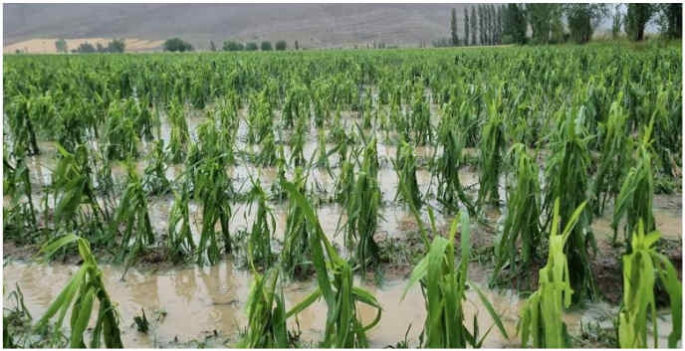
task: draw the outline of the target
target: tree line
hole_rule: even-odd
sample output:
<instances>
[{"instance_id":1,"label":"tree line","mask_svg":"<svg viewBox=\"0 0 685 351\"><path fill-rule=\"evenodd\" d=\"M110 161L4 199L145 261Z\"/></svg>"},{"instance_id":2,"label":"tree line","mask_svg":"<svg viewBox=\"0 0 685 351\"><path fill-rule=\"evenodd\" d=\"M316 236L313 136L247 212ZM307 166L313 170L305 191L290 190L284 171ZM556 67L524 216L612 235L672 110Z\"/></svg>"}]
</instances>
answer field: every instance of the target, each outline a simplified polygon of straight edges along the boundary
<instances>
[{"instance_id":1,"label":"tree line","mask_svg":"<svg viewBox=\"0 0 685 351\"><path fill-rule=\"evenodd\" d=\"M608 4L553 4L549 3L511 4L504 5L484 4L464 8L460 25L455 8L451 9L450 37L433 42L433 46L460 46L518 44L551 44L571 41L584 44L590 40L599 23L610 15ZM612 36L617 39L623 31L627 38L633 41L643 41L646 27L651 21L658 26L661 36L668 39L682 38L682 4L646 4L626 4L626 14L621 12L622 5L616 6L612 23ZM463 28L463 37L459 36L459 28Z\"/></svg>"},{"instance_id":2,"label":"tree line","mask_svg":"<svg viewBox=\"0 0 685 351\"><path fill-rule=\"evenodd\" d=\"M122 39L114 39L105 46L100 43L94 45L88 42L81 43L77 48L70 51L73 53L123 53L125 50L125 41ZM55 42L55 46L58 53L69 53L68 45L65 39L60 39Z\"/></svg>"},{"instance_id":3,"label":"tree line","mask_svg":"<svg viewBox=\"0 0 685 351\"><path fill-rule=\"evenodd\" d=\"M288 46L286 40L279 40L274 45L269 41L262 41L259 45L255 42L242 43L237 41L229 40L223 42L221 49L223 51L255 51L259 50L264 51L270 51L274 50L281 51L287 50ZM193 51L194 50L191 44L186 42L179 38L170 38L163 45L164 51L177 52ZM219 51L219 50L214 42L210 40L210 51ZM299 50L299 44L296 39L294 43L295 50Z\"/></svg>"}]
</instances>

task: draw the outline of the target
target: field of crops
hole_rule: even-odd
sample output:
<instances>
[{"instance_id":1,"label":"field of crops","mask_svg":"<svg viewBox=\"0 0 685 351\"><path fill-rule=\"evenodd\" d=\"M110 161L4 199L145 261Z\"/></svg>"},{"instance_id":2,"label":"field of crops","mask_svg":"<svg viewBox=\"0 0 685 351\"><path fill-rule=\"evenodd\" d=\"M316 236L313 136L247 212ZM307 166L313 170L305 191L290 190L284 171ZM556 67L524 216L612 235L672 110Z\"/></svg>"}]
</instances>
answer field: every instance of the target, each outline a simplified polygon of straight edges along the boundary
<instances>
[{"instance_id":1,"label":"field of crops","mask_svg":"<svg viewBox=\"0 0 685 351\"><path fill-rule=\"evenodd\" d=\"M588 46L420 50L306 51L284 53L4 56L3 231L4 347L312 347L572 347L675 347L681 345L682 305L681 263L682 57L681 46L632 48L608 45Z\"/></svg>"}]
</instances>

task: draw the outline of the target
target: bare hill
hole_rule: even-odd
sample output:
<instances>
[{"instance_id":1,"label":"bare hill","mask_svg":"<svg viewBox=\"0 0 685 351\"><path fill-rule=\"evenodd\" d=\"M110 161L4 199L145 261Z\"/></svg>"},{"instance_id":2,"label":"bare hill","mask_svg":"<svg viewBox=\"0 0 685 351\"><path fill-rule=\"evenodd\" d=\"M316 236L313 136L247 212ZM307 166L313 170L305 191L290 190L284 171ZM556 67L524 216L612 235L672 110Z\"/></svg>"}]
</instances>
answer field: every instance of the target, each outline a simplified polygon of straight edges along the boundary
<instances>
[{"instance_id":1,"label":"bare hill","mask_svg":"<svg viewBox=\"0 0 685 351\"><path fill-rule=\"evenodd\" d=\"M285 39L291 47L296 39L302 47L346 47L371 45L375 42L382 42L390 45L415 46L422 42L426 43L449 36L450 9L454 7L461 18L465 4L192 4L4 4L4 44L6 49L10 45L37 38L61 38L72 39L95 38L135 38L139 40L157 41L176 36L186 39L200 49L208 49L210 39L219 47L224 40L255 41Z\"/></svg>"}]
</instances>

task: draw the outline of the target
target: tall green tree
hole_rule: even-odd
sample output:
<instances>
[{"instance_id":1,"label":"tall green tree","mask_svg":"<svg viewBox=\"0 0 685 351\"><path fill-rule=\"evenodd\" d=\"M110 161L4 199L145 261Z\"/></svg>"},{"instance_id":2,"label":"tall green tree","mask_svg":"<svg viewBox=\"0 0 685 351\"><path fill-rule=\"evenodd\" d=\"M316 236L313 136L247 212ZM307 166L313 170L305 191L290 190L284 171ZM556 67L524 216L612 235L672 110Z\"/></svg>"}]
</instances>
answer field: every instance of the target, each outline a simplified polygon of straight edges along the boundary
<instances>
[{"instance_id":1,"label":"tall green tree","mask_svg":"<svg viewBox=\"0 0 685 351\"><path fill-rule=\"evenodd\" d=\"M451 42L452 46L458 46L459 44L459 39L458 37L457 26L456 9L452 7L451 12L451 27L450 25L451 31Z\"/></svg>"},{"instance_id":2,"label":"tall green tree","mask_svg":"<svg viewBox=\"0 0 685 351\"><path fill-rule=\"evenodd\" d=\"M680 3L657 4L658 22L661 34L668 39L682 38L682 4Z\"/></svg>"},{"instance_id":3,"label":"tall green tree","mask_svg":"<svg viewBox=\"0 0 685 351\"><path fill-rule=\"evenodd\" d=\"M589 4L579 3L577 4L567 4L564 9L570 32L571 39L578 43L585 43L589 41L593 33L594 29L601 19L607 14L607 10L605 4Z\"/></svg>"},{"instance_id":4,"label":"tall green tree","mask_svg":"<svg viewBox=\"0 0 685 351\"><path fill-rule=\"evenodd\" d=\"M534 3L526 5L526 12L532 31L532 39L535 44L546 44L549 42L551 30L551 22L554 12L559 5L558 4L544 3Z\"/></svg>"},{"instance_id":5,"label":"tall green tree","mask_svg":"<svg viewBox=\"0 0 685 351\"><path fill-rule=\"evenodd\" d=\"M623 21L622 19L622 15L620 9L620 4L617 4L615 7L613 20L612 25L612 37L613 39L617 39L621 31L621 26Z\"/></svg>"},{"instance_id":6,"label":"tall green tree","mask_svg":"<svg viewBox=\"0 0 685 351\"><path fill-rule=\"evenodd\" d=\"M625 20L625 31L631 41L642 41L644 38L644 32L646 25L651 19L655 9L655 5L647 3L632 3L627 5L628 8Z\"/></svg>"},{"instance_id":7,"label":"tall green tree","mask_svg":"<svg viewBox=\"0 0 685 351\"><path fill-rule=\"evenodd\" d=\"M469 40L470 38L469 33L470 28L469 17L468 8L464 8L464 45L467 46L469 45Z\"/></svg>"},{"instance_id":8,"label":"tall green tree","mask_svg":"<svg viewBox=\"0 0 685 351\"><path fill-rule=\"evenodd\" d=\"M503 6L497 6L496 11L495 17L496 19L496 44L499 44L498 45L502 43L503 27Z\"/></svg>"},{"instance_id":9,"label":"tall green tree","mask_svg":"<svg viewBox=\"0 0 685 351\"><path fill-rule=\"evenodd\" d=\"M67 43L64 39L60 39L55 42L55 45L57 52L62 53L66 53L68 52L68 48Z\"/></svg>"},{"instance_id":10,"label":"tall green tree","mask_svg":"<svg viewBox=\"0 0 685 351\"><path fill-rule=\"evenodd\" d=\"M479 4L478 8L479 30L478 28L479 35L479 39L480 45L486 45L486 39L485 18L485 13L484 6Z\"/></svg>"},{"instance_id":11,"label":"tall green tree","mask_svg":"<svg viewBox=\"0 0 685 351\"><path fill-rule=\"evenodd\" d=\"M471 45L477 45L477 36L478 26L477 28L478 23L478 19L476 11L476 7L471 7L471 16L470 20L471 30Z\"/></svg>"},{"instance_id":12,"label":"tall green tree","mask_svg":"<svg viewBox=\"0 0 685 351\"><path fill-rule=\"evenodd\" d=\"M507 6L504 12L503 31L504 40L502 41L506 44L510 43L521 44L525 44L526 40L526 33L527 23L524 6L510 3Z\"/></svg>"}]
</instances>

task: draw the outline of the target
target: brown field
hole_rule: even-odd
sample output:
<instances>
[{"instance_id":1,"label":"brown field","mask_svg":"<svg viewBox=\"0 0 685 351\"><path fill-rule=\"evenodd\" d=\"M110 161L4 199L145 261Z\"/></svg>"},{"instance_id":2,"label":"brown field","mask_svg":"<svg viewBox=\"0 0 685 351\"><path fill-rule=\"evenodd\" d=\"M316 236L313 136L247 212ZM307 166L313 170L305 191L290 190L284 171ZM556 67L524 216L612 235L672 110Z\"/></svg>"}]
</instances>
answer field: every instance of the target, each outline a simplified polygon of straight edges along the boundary
<instances>
[{"instance_id":1,"label":"brown field","mask_svg":"<svg viewBox=\"0 0 685 351\"><path fill-rule=\"evenodd\" d=\"M3 49L4 54L14 54L19 49L22 53L37 54L48 54L57 53L55 42L60 38L37 38L23 41L4 46ZM127 52L142 52L159 50L163 44L163 40L147 40L135 38L127 38L125 41L126 46L125 48ZM76 39L66 39L68 50L76 49L80 44L88 42L94 45L100 44L106 46L113 39L105 38L78 38Z\"/></svg>"}]
</instances>

